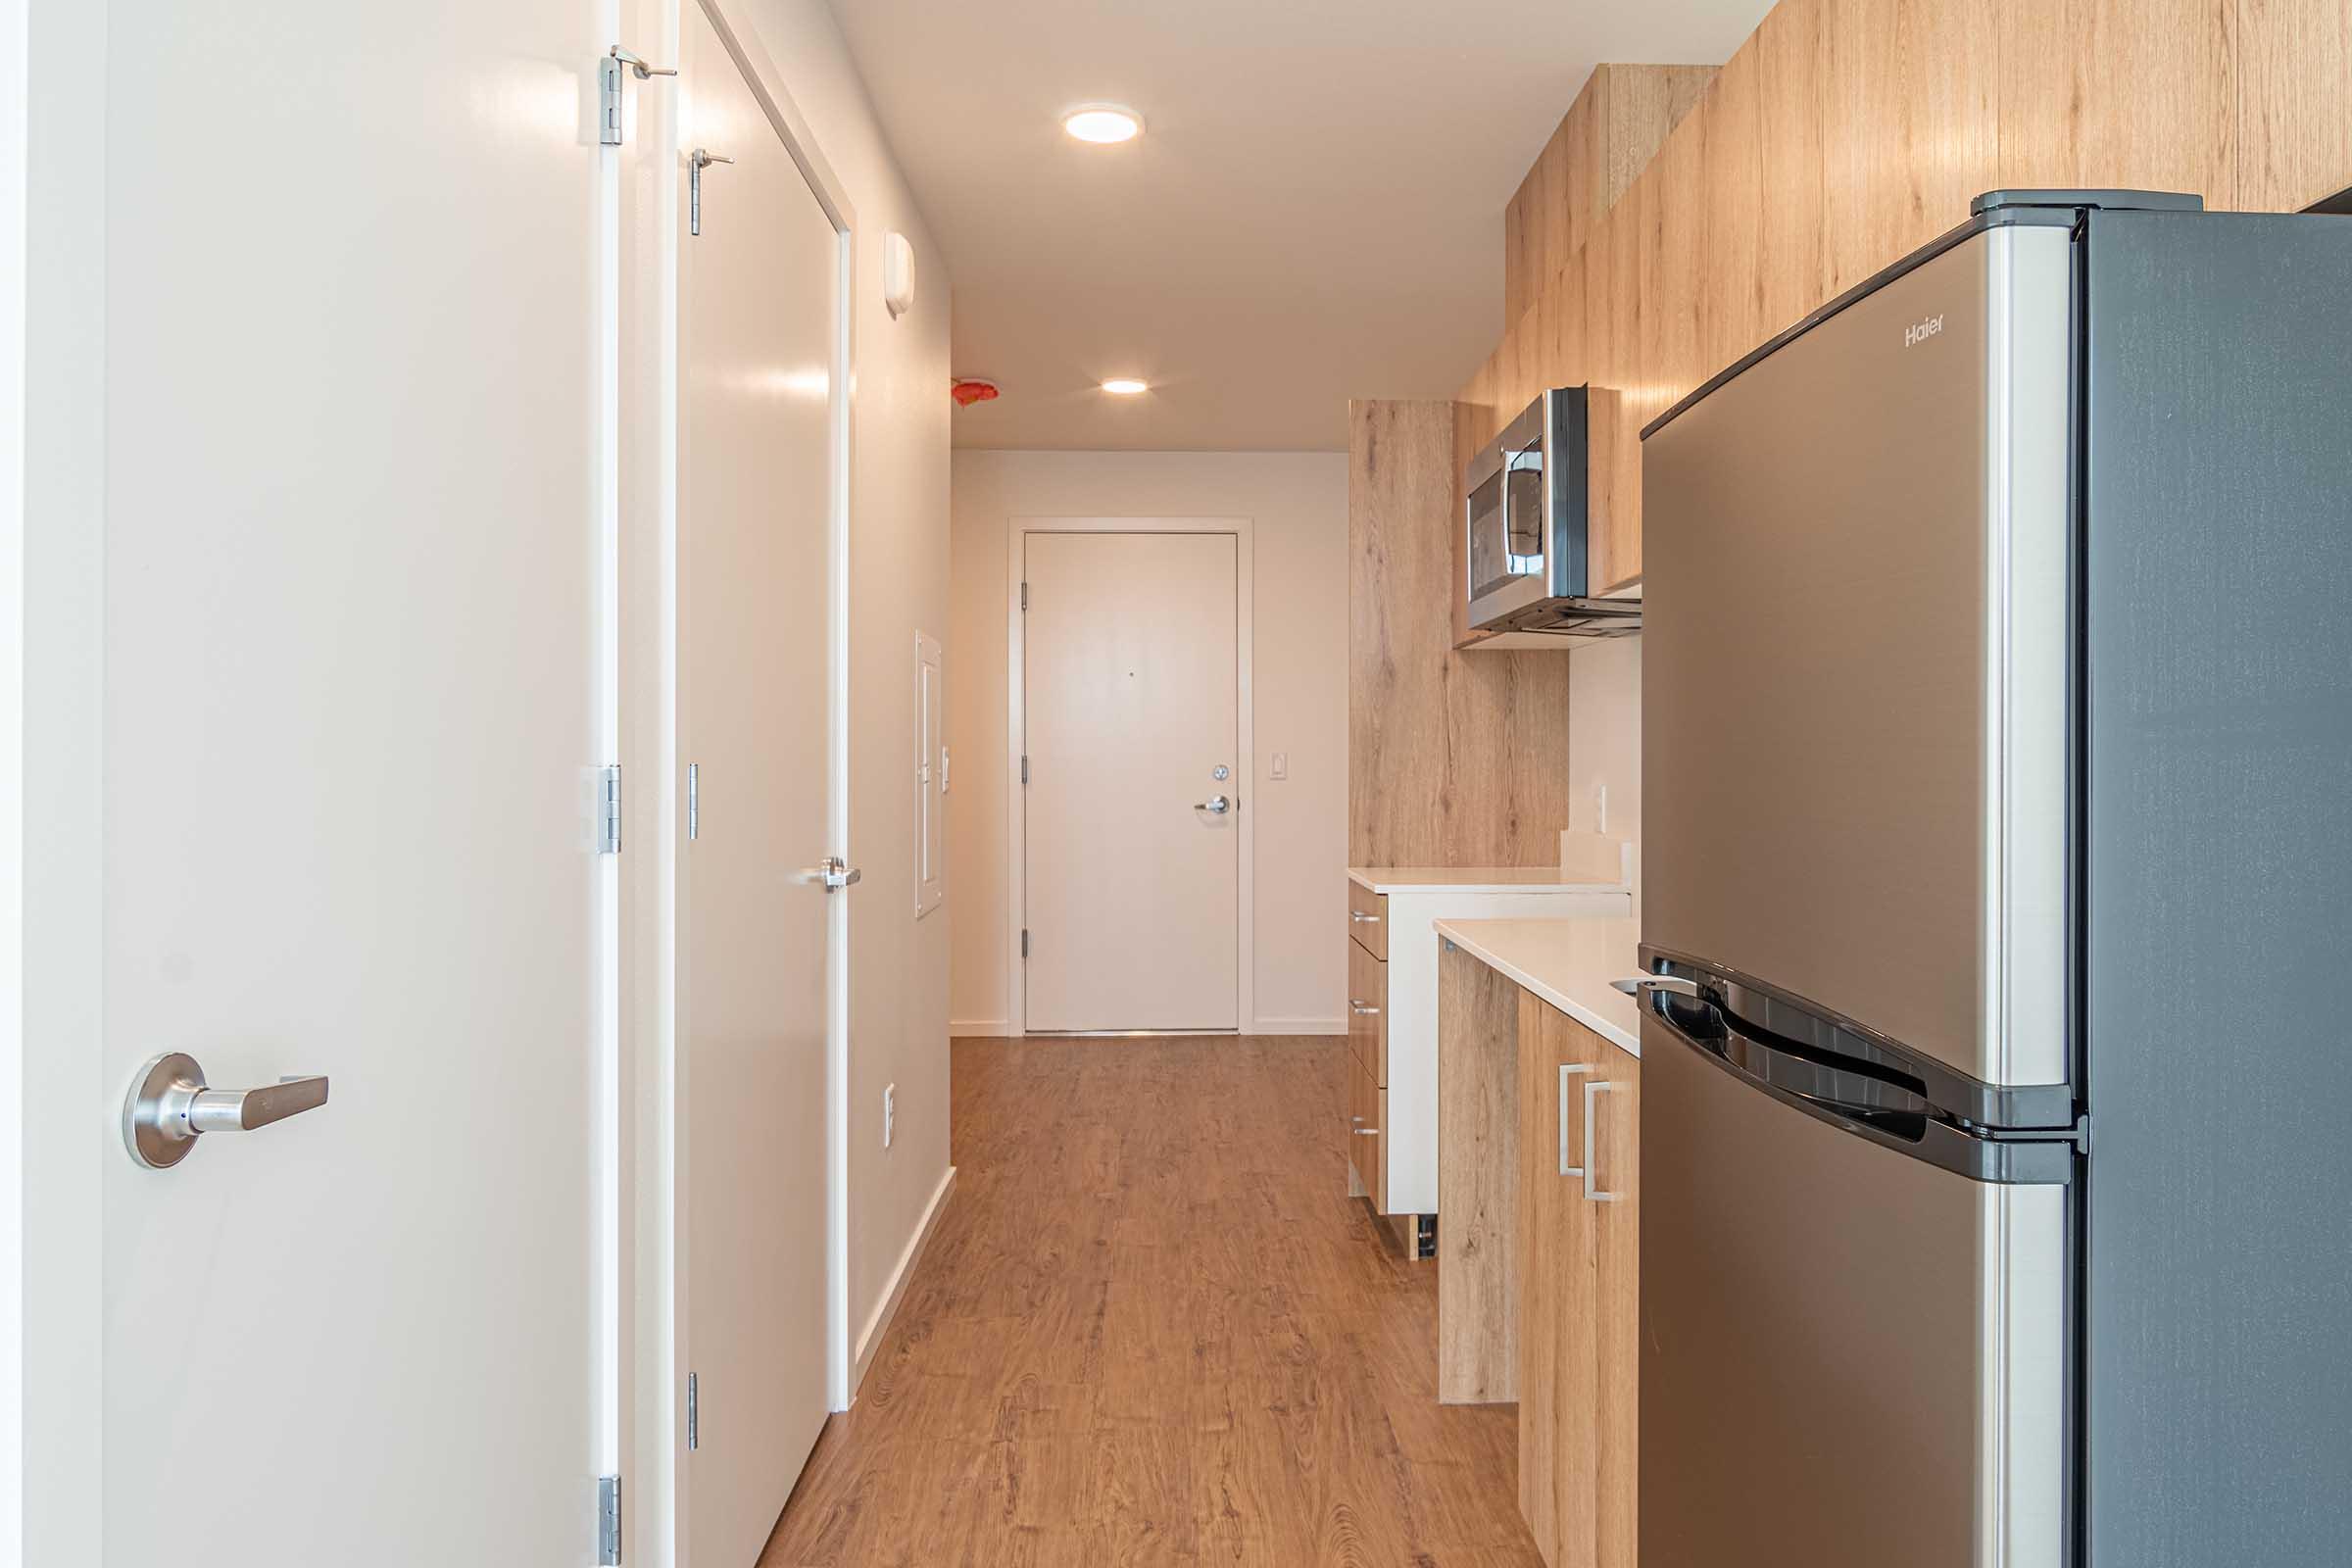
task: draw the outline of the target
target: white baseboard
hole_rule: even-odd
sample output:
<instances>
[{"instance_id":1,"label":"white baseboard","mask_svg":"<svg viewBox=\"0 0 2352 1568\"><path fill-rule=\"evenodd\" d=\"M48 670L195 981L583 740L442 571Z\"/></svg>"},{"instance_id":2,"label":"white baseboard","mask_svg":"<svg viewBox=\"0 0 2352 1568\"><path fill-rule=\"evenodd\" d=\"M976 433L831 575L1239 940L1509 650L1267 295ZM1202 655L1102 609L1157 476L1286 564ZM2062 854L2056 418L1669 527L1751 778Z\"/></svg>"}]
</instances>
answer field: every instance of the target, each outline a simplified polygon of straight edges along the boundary
<instances>
[{"instance_id":1,"label":"white baseboard","mask_svg":"<svg viewBox=\"0 0 2352 1568\"><path fill-rule=\"evenodd\" d=\"M985 1037L1001 1037L1009 1036L1011 1032L1008 1020L1001 1019L974 1019L960 1020L951 1019L948 1027L951 1038Z\"/></svg>"},{"instance_id":2,"label":"white baseboard","mask_svg":"<svg viewBox=\"0 0 2352 1568\"><path fill-rule=\"evenodd\" d=\"M1345 1017L1260 1017L1250 1032L1270 1035L1345 1035L1348 1031Z\"/></svg>"},{"instance_id":3,"label":"white baseboard","mask_svg":"<svg viewBox=\"0 0 2352 1568\"><path fill-rule=\"evenodd\" d=\"M950 1165L943 1176L923 1217L904 1249L889 1285L858 1338L851 1385L853 1401L873 1357L894 1317L914 1269L952 1195L956 1178L956 1167Z\"/></svg>"}]
</instances>

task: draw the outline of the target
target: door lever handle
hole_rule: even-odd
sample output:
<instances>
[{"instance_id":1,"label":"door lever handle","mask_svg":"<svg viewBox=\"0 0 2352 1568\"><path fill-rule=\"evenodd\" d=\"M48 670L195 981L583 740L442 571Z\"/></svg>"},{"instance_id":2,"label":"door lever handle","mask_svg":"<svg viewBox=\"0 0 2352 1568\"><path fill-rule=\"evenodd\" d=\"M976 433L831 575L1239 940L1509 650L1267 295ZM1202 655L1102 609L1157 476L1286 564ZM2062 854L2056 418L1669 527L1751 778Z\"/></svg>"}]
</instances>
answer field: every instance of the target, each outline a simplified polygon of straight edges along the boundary
<instances>
[{"instance_id":1,"label":"door lever handle","mask_svg":"<svg viewBox=\"0 0 2352 1568\"><path fill-rule=\"evenodd\" d=\"M1207 802L1196 803L1195 809L1207 811L1212 814L1225 814L1232 807L1234 803L1226 795L1211 795Z\"/></svg>"},{"instance_id":2,"label":"door lever handle","mask_svg":"<svg viewBox=\"0 0 2352 1568\"><path fill-rule=\"evenodd\" d=\"M131 1156L147 1168L167 1169L184 1158L204 1133L254 1130L326 1103L329 1080L323 1076L287 1077L272 1085L242 1091L210 1089L199 1062L183 1053L166 1053L148 1059L134 1079L123 1106L123 1134Z\"/></svg>"},{"instance_id":3,"label":"door lever handle","mask_svg":"<svg viewBox=\"0 0 2352 1568\"><path fill-rule=\"evenodd\" d=\"M1636 977L1617 979L1610 982L1611 988L1629 996L1638 997L1644 991L1660 991L1695 999L1702 997L1701 989L1695 981L1681 977L1662 975L1644 975Z\"/></svg>"},{"instance_id":4,"label":"door lever handle","mask_svg":"<svg viewBox=\"0 0 2352 1568\"><path fill-rule=\"evenodd\" d=\"M845 861L836 857L827 857L815 867L804 868L792 874L791 881L802 884L820 885L828 892L839 891L861 881L861 869L847 866Z\"/></svg>"}]
</instances>

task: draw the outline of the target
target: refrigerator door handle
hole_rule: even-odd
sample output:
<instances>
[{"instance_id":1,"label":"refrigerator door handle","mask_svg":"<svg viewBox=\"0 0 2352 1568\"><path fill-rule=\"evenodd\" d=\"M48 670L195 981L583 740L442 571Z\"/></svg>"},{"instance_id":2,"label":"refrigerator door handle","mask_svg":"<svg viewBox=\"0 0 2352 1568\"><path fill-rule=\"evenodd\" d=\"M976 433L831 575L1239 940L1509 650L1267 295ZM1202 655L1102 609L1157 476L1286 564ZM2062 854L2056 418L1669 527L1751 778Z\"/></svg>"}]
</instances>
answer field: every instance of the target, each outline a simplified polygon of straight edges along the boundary
<instances>
[{"instance_id":1,"label":"refrigerator door handle","mask_svg":"<svg viewBox=\"0 0 2352 1568\"><path fill-rule=\"evenodd\" d=\"M1703 994L1697 982L1682 977L1667 975L1642 975L1610 981L1611 988L1629 996L1638 997L1646 991L1663 992L1695 999L1701 998Z\"/></svg>"}]
</instances>

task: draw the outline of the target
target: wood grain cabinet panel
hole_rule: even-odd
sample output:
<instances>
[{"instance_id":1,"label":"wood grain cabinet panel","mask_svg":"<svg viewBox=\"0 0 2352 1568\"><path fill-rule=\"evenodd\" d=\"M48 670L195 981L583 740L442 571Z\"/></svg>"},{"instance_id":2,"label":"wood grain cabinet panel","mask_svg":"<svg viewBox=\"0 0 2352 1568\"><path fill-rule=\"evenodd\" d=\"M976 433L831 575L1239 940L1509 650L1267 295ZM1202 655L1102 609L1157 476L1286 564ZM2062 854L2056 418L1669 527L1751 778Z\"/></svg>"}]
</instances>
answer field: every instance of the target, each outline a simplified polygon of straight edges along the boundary
<instances>
[{"instance_id":1,"label":"wood grain cabinet panel","mask_svg":"<svg viewBox=\"0 0 2352 1568\"><path fill-rule=\"evenodd\" d=\"M1522 1510L1549 1568L1636 1568L1634 1489L1638 1431L1638 1060L1539 999L1523 994L1520 1028L1519 1158L1521 1177L1519 1219L1520 1494Z\"/></svg>"},{"instance_id":2,"label":"wood grain cabinet panel","mask_svg":"<svg viewBox=\"0 0 2352 1568\"><path fill-rule=\"evenodd\" d=\"M1999 105L1999 187L2120 187L2184 191L2203 196L2214 209L2235 206L2237 100L2230 40L2236 0L2000 0L1998 11Z\"/></svg>"},{"instance_id":3,"label":"wood grain cabinet panel","mask_svg":"<svg viewBox=\"0 0 2352 1568\"><path fill-rule=\"evenodd\" d=\"M1374 957L1385 961L1388 956L1389 898L1367 887L1350 877L1348 881L1348 933L1352 941L1360 945Z\"/></svg>"},{"instance_id":4,"label":"wood grain cabinet panel","mask_svg":"<svg viewBox=\"0 0 2352 1568\"><path fill-rule=\"evenodd\" d=\"M1348 1036L1351 1052L1379 1086L1387 1087L1388 994L1387 964L1357 941L1350 941L1348 948Z\"/></svg>"},{"instance_id":5,"label":"wood grain cabinet panel","mask_svg":"<svg viewBox=\"0 0 2352 1568\"><path fill-rule=\"evenodd\" d=\"M1829 254L1832 295L1851 287L1965 219L1971 199L1998 184L1996 115L1996 0L1788 0L1821 5L1830 86L1825 96Z\"/></svg>"},{"instance_id":6,"label":"wood grain cabinet panel","mask_svg":"<svg viewBox=\"0 0 2352 1568\"><path fill-rule=\"evenodd\" d=\"M1461 598L1455 569L1456 415L1451 403L1379 401L1350 404L1349 522L1349 865L1554 865L1558 858L1558 832L1568 821L1566 754L1568 661L1549 652L1454 652Z\"/></svg>"},{"instance_id":7,"label":"wood grain cabinet panel","mask_svg":"<svg viewBox=\"0 0 2352 1568\"><path fill-rule=\"evenodd\" d=\"M2352 85L2352 5L2342 0L2235 0L2232 40L2237 68L2239 117L2235 204L2250 211L2297 211L2352 186L2352 112L2346 108Z\"/></svg>"},{"instance_id":8,"label":"wood grain cabinet panel","mask_svg":"<svg viewBox=\"0 0 2352 1568\"><path fill-rule=\"evenodd\" d=\"M1701 357L1706 377L1714 375L1828 299L1821 11L1815 0L1787 0L1773 10L1723 70L1696 117L1710 243Z\"/></svg>"}]
</instances>

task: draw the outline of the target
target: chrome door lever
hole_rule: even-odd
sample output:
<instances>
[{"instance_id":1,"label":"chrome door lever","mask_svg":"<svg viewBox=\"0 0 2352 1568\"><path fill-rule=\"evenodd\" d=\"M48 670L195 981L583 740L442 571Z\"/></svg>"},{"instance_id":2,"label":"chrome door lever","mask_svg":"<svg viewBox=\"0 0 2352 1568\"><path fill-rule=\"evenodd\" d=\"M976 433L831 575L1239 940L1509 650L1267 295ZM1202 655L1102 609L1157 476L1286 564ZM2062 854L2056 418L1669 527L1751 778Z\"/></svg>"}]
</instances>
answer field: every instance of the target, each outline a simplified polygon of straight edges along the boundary
<instances>
[{"instance_id":1,"label":"chrome door lever","mask_svg":"<svg viewBox=\"0 0 2352 1568\"><path fill-rule=\"evenodd\" d=\"M199 1062L183 1053L164 1053L149 1059L135 1076L124 1104L122 1126L126 1145L133 1158L148 1168L167 1169L184 1158L204 1133L253 1130L324 1104L328 1098L328 1080L325 1076L286 1077L275 1084L242 1092L210 1089Z\"/></svg>"},{"instance_id":2,"label":"chrome door lever","mask_svg":"<svg viewBox=\"0 0 2352 1568\"><path fill-rule=\"evenodd\" d=\"M1207 811L1212 814L1222 815L1230 810L1234 803L1226 795L1211 795L1207 802L1196 803L1195 809Z\"/></svg>"},{"instance_id":3,"label":"chrome door lever","mask_svg":"<svg viewBox=\"0 0 2352 1568\"><path fill-rule=\"evenodd\" d=\"M1657 991L1697 999L1703 997L1698 983L1686 978L1663 975L1644 975L1610 981L1611 988L1630 996L1638 997L1644 990Z\"/></svg>"},{"instance_id":4,"label":"chrome door lever","mask_svg":"<svg viewBox=\"0 0 2352 1568\"><path fill-rule=\"evenodd\" d=\"M820 885L828 892L839 891L861 881L861 870L848 866L844 860L836 857L826 857L817 867L805 868L793 874L792 879L795 883Z\"/></svg>"}]
</instances>

